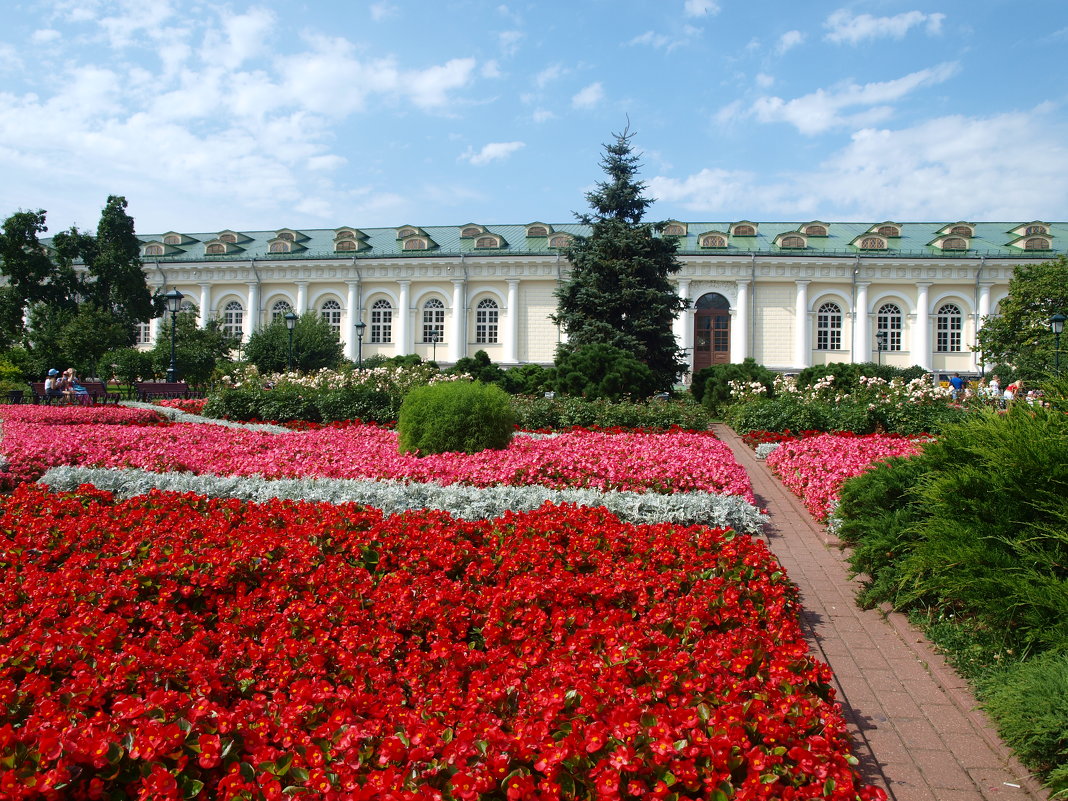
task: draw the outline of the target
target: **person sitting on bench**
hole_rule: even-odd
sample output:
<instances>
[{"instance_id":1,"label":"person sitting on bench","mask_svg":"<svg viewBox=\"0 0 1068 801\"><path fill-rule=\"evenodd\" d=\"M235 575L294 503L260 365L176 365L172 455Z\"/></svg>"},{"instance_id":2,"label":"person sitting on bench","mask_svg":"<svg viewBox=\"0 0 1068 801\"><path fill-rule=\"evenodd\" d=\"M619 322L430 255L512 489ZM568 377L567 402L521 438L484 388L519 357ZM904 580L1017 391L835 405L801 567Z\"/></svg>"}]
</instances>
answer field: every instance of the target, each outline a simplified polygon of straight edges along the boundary
<instances>
[{"instance_id":1,"label":"person sitting on bench","mask_svg":"<svg viewBox=\"0 0 1068 801\"><path fill-rule=\"evenodd\" d=\"M56 368L49 369L47 377L44 383L44 389L46 398L63 398L65 395L64 391L65 387L65 380Z\"/></svg>"}]
</instances>

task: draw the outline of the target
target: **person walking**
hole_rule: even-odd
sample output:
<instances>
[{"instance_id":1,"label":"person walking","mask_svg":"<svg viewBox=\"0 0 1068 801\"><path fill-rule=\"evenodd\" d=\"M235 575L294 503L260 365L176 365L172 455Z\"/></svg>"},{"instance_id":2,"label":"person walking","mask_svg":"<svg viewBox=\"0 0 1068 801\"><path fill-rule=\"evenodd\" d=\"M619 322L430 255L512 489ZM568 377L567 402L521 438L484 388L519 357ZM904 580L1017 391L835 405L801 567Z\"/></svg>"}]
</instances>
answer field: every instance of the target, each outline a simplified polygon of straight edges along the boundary
<instances>
[{"instance_id":1,"label":"person walking","mask_svg":"<svg viewBox=\"0 0 1068 801\"><path fill-rule=\"evenodd\" d=\"M961 377L959 373L955 371L949 380L949 384L951 391L951 396L954 401L956 401L960 399L966 386L966 382Z\"/></svg>"}]
</instances>

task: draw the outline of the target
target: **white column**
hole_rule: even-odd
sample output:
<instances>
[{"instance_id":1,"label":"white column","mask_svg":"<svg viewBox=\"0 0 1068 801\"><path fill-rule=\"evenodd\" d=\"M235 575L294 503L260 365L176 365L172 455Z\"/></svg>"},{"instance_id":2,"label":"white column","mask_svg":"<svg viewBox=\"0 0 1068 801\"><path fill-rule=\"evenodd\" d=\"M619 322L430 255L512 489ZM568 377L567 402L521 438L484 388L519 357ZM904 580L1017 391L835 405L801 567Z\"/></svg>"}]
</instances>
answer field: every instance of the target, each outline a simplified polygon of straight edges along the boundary
<instances>
[{"instance_id":1,"label":"white column","mask_svg":"<svg viewBox=\"0 0 1068 801\"><path fill-rule=\"evenodd\" d=\"M343 337L345 357L350 360L355 360L357 356L356 346L357 340L355 326L361 319L360 299L358 291L359 281L346 281L347 289L347 324L344 328L345 332Z\"/></svg>"},{"instance_id":2,"label":"white column","mask_svg":"<svg viewBox=\"0 0 1068 801\"><path fill-rule=\"evenodd\" d=\"M396 341L396 355L407 355L410 351L410 344L412 340L411 328L410 289L410 280L402 280L398 282L399 286L398 313Z\"/></svg>"},{"instance_id":3,"label":"white column","mask_svg":"<svg viewBox=\"0 0 1068 801\"><path fill-rule=\"evenodd\" d=\"M736 309L731 321L731 338L730 357L732 363L741 363L749 353L749 344L748 339L749 323L748 294L750 279L741 279L737 282L737 300Z\"/></svg>"},{"instance_id":4,"label":"white column","mask_svg":"<svg viewBox=\"0 0 1068 801\"><path fill-rule=\"evenodd\" d=\"M810 366L811 352L811 328L808 310L808 290L809 280L795 280L795 319L794 342L794 364L798 370L803 369Z\"/></svg>"},{"instance_id":5,"label":"white column","mask_svg":"<svg viewBox=\"0 0 1068 801\"><path fill-rule=\"evenodd\" d=\"M507 322L503 352L503 363L508 364L518 364L519 309L518 295L519 279L507 279L508 288L507 295Z\"/></svg>"},{"instance_id":6,"label":"white column","mask_svg":"<svg viewBox=\"0 0 1068 801\"><path fill-rule=\"evenodd\" d=\"M296 306L298 307L293 311L299 316L303 316L308 309L308 281L296 281L297 293Z\"/></svg>"},{"instance_id":7,"label":"white column","mask_svg":"<svg viewBox=\"0 0 1068 801\"><path fill-rule=\"evenodd\" d=\"M248 284L248 320L246 338L257 330L260 326L262 315L260 296L260 287L258 282L249 281Z\"/></svg>"},{"instance_id":8,"label":"white column","mask_svg":"<svg viewBox=\"0 0 1068 801\"><path fill-rule=\"evenodd\" d=\"M993 284L987 283L979 283L979 294L977 314L975 321L975 342L976 348L973 352L973 359L974 369L979 370L982 368L982 354L978 347L978 335L984 320L991 312L991 300L990 291Z\"/></svg>"},{"instance_id":9,"label":"white column","mask_svg":"<svg viewBox=\"0 0 1068 801\"><path fill-rule=\"evenodd\" d=\"M868 308L868 283L858 283L856 285L856 303L854 311L853 337L852 348L852 362L857 363L870 361L872 346L870 339Z\"/></svg>"},{"instance_id":10,"label":"white column","mask_svg":"<svg viewBox=\"0 0 1068 801\"><path fill-rule=\"evenodd\" d=\"M453 309L452 324L452 334L448 349L450 361L454 362L463 357L466 351L467 329L467 319L464 295L464 279L453 279L453 296L452 303Z\"/></svg>"},{"instance_id":11,"label":"white column","mask_svg":"<svg viewBox=\"0 0 1068 801\"><path fill-rule=\"evenodd\" d=\"M683 358L689 365L692 371L692 341L688 341L692 336L692 313L688 303L686 307L673 322L673 331L677 346L684 352ZM679 279L677 293L680 299L688 301L691 283L690 279Z\"/></svg>"},{"instance_id":12,"label":"white column","mask_svg":"<svg viewBox=\"0 0 1068 801\"><path fill-rule=\"evenodd\" d=\"M915 329L912 333L910 350L912 357L911 361L930 372L932 363L930 341L929 289L931 285L929 282L919 282L917 286L917 304Z\"/></svg>"},{"instance_id":13,"label":"white column","mask_svg":"<svg viewBox=\"0 0 1068 801\"><path fill-rule=\"evenodd\" d=\"M206 327L208 321L213 315L214 310L210 307L211 283L199 283L200 289L200 298L198 320L198 327L202 328Z\"/></svg>"}]
</instances>

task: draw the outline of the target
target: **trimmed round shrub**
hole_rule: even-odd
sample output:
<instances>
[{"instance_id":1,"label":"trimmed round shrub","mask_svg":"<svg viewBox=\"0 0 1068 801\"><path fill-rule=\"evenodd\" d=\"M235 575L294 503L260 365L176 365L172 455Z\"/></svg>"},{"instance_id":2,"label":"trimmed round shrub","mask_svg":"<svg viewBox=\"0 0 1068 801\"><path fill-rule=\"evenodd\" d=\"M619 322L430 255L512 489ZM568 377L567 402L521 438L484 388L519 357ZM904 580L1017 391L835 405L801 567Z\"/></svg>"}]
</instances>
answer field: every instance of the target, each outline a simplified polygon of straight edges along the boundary
<instances>
[{"instance_id":1,"label":"trimmed round shrub","mask_svg":"<svg viewBox=\"0 0 1068 801\"><path fill-rule=\"evenodd\" d=\"M488 449L503 449L509 446L515 426L515 415L510 398L499 386L477 382L453 381L418 387L410 391L401 405L398 420L399 448L402 453L416 452L420 455L454 452L473 453Z\"/></svg>"}]
</instances>

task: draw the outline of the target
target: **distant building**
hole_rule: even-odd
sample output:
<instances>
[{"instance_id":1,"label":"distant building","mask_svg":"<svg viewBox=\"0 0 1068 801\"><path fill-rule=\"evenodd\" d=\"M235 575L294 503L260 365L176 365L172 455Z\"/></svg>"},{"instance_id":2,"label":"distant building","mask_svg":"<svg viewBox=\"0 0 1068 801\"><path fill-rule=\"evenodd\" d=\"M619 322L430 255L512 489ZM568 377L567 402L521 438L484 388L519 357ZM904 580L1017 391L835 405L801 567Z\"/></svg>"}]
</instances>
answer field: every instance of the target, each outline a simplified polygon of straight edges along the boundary
<instances>
[{"instance_id":1,"label":"distant building","mask_svg":"<svg viewBox=\"0 0 1068 801\"><path fill-rule=\"evenodd\" d=\"M1065 254L1068 224L1043 222L855 223L813 221L801 224L742 221L704 223L670 221L663 234L678 237L682 269L672 280L691 307L676 322L673 330L693 369L749 357L776 370L795 371L817 363L881 360L899 366L918 364L930 370L975 372L981 357L974 350L978 321L997 311L1015 267ZM554 291L570 270L563 252L573 236L588 233L583 225L534 222L523 225L402 226L388 229L347 227L323 230L170 232L141 238L144 267L150 286L181 291L202 322L214 316L241 338L286 312L314 311L331 321L350 359L357 356L356 322L366 323L362 354L415 354L449 363L482 348L499 364L550 363L563 334L548 319L556 307ZM158 320L138 332L143 345L155 340Z\"/></svg>"}]
</instances>

